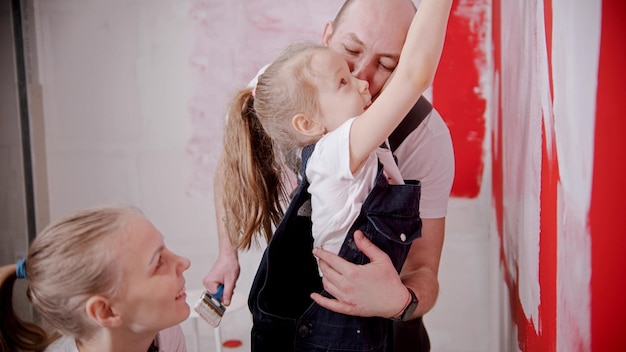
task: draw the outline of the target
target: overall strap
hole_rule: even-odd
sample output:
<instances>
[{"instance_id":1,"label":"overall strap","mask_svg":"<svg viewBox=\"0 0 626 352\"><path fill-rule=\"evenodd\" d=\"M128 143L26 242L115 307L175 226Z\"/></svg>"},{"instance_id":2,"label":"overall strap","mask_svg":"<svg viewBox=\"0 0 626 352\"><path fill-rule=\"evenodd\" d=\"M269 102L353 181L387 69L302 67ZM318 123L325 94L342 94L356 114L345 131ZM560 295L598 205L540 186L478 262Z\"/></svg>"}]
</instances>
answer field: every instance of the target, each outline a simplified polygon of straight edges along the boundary
<instances>
[{"instance_id":1,"label":"overall strap","mask_svg":"<svg viewBox=\"0 0 626 352\"><path fill-rule=\"evenodd\" d=\"M389 137L389 144L393 153L409 134L414 131L425 118L432 112L433 108L432 104L422 95L411 110Z\"/></svg>"},{"instance_id":2,"label":"overall strap","mask_svg":"<svg viewBox=\"0 0 626 352\"><path fill-rule=\"evenodd\" d=\"M306 146L302 149L301 156L301 160L300 173L302 182L308 182L306 178L306 166L310 157L312 154L315 148L315 144L311 144L311 145Z\"/></svg>"}]
</instances>

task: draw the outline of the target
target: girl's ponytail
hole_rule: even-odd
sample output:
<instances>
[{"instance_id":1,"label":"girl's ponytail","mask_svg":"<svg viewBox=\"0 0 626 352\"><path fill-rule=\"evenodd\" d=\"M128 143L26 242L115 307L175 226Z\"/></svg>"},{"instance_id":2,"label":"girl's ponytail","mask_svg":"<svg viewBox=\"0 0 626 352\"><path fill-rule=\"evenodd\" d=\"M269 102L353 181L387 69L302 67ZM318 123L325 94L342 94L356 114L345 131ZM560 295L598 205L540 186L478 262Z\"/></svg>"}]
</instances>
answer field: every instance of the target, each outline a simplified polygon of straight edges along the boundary
<instances>
[{"instance_id":1,"label":"girl's ponytail","mask_svg":"<svg viewBox=\"0 0 626 352\"><path fill-rule=\"evenodd\" d=\"M285 196L281 176L281 166L278 162L273 141L266 133L258 117L254 107L254 93L253 89L248 88L243 90L236 96L230 109L224 139L224 178L222 195L225 211L225 220L226 228L232 243L235 247L242 249L249 249L257 234L263 234L268 242L273 233L273 226L279 222L283 214L281 203Z\"/></svg>"}]
</instances>

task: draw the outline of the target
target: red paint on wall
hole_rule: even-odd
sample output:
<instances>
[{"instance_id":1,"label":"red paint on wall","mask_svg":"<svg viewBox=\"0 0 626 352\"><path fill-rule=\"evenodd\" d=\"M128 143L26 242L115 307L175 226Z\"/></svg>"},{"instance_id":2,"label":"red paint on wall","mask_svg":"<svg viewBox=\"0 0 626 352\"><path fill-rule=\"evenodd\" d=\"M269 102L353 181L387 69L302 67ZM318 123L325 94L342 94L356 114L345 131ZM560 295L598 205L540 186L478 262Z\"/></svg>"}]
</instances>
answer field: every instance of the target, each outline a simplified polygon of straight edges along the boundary
<instances>
[{"instance_id":1,"label":"red paint on wall","mask_svg":"<svg viewBox=\"0 0 626 352\"><path fill-rule=\"evenodd\" d=\"M504 280L509 290L509 303L513 322L517 327L517 341L519 349L523 351L556 351L557 309L556 281L557 277L557 209L558 163L555 144L548 145L547 140L555 140L553 126L548 126L549 132L542 125L542 155L540 232L539 273L539 282L541 293L541 302L539 308L539 322L527 319L520 301L519 292L519 285L515 279L509 276L508 271L504 271ZM498 232L501 239L500 258L504 266L506 258L503 246L503 223L504 219L503 196L503 182L502 111L501 107L502 95L510 92L503 92L499 80L494 87L495 95L498 99L497 110L494 117L497 121L497 129L493 130L492 145L493 150L492 159L493 196ZM500 76L502 66L501 59L501 0L494 0L492 4L492 31L494 50L494 71L496 75ZM546 0L544 4L546 33L546 38L551 38L552 33L551 12L551 0ZM547 40L548 52L551 53L551 40ZM550 133L551 137L547 138L546 133ZM552 69L549 73L551 78Z\"/></svg>"},{"instance_id":2,"label":"red paint on wall","mask_svg":"<svg viewBox=\"0 0 626 352\"><path fill-rule=\"evenodd\" d=\"M502 157L503 153L502 142L502 108L501 87L501 81L495 79L501 75L501 36L500 25L501 21L500 0L493 0L492 5L492 24L493 61L494 65L493 98L497 100L493 118L496 122L493 124L498 127L492 131L492 196L495 213L497 232L500 238L500 258L504 260L503 241L502 237L503 231L503 170Z\"/></svg>"},{"instance_id":3,"label":"red paint on wall","mask_svg":"<svg viewBox=\"0 0 626 352\"><path fill-rule=\"evenodd\" d=\"M626 105L626 46L622 44L626 33L624 22L626 14L626 2L619 0L602 0L602 21L597 93L596 98L596 122L594 140L594 158L592 188L589 216L589 229L591 236L591 259L592 271L590 287L591 297L591 351L626 351L626 273L626 221L623 221L626 195L624 152L626 148L626 121L623 117ZM518 347L523 351L554 351L558 349L557 342L558 325L568 323L558 321L557 310L558 206L559 168L555 146L545 142L554 139L554 126L547 125L542 130L541 217L540 227L539 280L541 295L538 322L527 320L519 299L519 287L508 272L504 272L504 280L509 289L509 301L512 317L517 327ZM502 131L497 127L493 132L493 198L499 237L503 237L503 189ZM498 75L502 70L500 40L502 21L500 15L501 0L493 0L493 13L494 72ZM551 41L552 33L552 4L550 0L544 0L544 16L548 49L550 88L552 93ZM501 126L502 113L499 105L494 117L497 122L495 126ZM496 97L501 101L502 87L495 84ZM501 262L505 262L505 254L501 246Z\"/></svg>"},{"instance_id":4,"label":"red paint on wall","mask_svg":"<svg viewBox=\"0 0 626 352\"><path fill-rule=\"evenodd\" d=\"M591 313L592 351L626 351L626 253L626 230L625 211L626 189L625 182L626 168L624 152L626 148L626 123L624 119L626 108L626 47L623 39L626 35L626 2L622 0L602 0L602 19L596 113L594 164L591 202L589 220L592 247L591 252L592 273L591 280Z\"/></svg>"},{"instance_id":5,"label":"red paint on wall","mask_svg":"<svg viewBox=\"0 0 626 352\"><path fill-rule=\"evenodd\" d=\"M500 238L500 257L501 265L506 267L506 257L503 244L504 226L503 183L503 172L502 117L502 91L501 80L496 80L494 84L494 96L497 100L497 108L493 117L496 121L492 136L492 193L498 234ZM539 343L534 323L526 320L519 296L519 286L514 278L510 276L508 270L503 270L503 279L508 288L509 295L508 299L510 311L513 321L517 326L517 336L519 347L522 351L538 351ZM501 77L502 68L501 59L501 15L501 0L493 0L492 7L492 17L493 25L492 29L494 64L495 77Z\"/></svg>"},{"instance_id":6,"label":"red paint on wall","mask_svg":"<svg viewBox=\"0 0 626 352\"><path fill-rule=\"evenodd\" d=\"M518 346L521 351L543 352L544 351L555 351L553 350L547 350L541 347L540 339L536 333L536 324L532 321L526 321L519 296L519 285L511 283L509 285L509 301L511 305L511 312L515 321L524 321L524 324L517 324L517 332Z\"/></svg>"},{"instance_id":7,"label":"red paint on wall","mask_svg":"<svg viewBox=\"0 0 626 352\"><path fill-rule=\"evenodd\" d=\"M475 12L487 7L487 0L469 0L464 2L462 6L475 9L471 18L463 15L464 11L459 11L460 1L454 3L449 21L445 45L438 71L433 84L433 103L446 122L450 130L455 152L455 161L456 173L451 192L451 196L473 198L479 194L484 166L483 161L483 144L485 136L485 116L486 102L480 91L480 80L481 72L476 62L485 62L485 54L483 45L484 37L484 29L487 23L485 11L476 16Z\"/></svg>"},{"instance_id":8,"label":"red paint on wall","mask_svg":"<svg viewBox=\"0 0 626 352\"><path fill-rule=\"evenodd\" d=\"M554 121L549 115L546 119L545 112L553 116L554 111L544 112L542 130L542 155L540 209L539 276L539 284L541 296L541 302L539 307L540 331L538 338L542 351L557 351L557 273L558 267L557 263L558 255L557 249L558 237L557 229L558 213L558 194L559 172ZM544 16L547 59L550 89L550 96L553 97L553 86L551 58L552 50L552 5L551 0L544 0ZM551 145L546 141L552 141Z\"/></svg>"},{"instance_id":9,"label":"red paint on wall","mask_svg":"<svg viewBox=\"0 0 626 352\"><path fill-rule=\"evenodd\" d=\"M541 298L541 302L539 306L539 334L535 336L540 347L537 351L556 351L557 331L557 244L558 240L557 227L557 194L559 178L559 173L556 144L547 145L547 140L555 141L554 127L550 125L548 131L542 124L542 157L540 202L541 206L540 215L539 266L539 283ZM545 34L551 37L551 32ZM524 324L520 320L517 324ZM552 134L547 137L547 133Z\"/></svg>"}]
</instances>

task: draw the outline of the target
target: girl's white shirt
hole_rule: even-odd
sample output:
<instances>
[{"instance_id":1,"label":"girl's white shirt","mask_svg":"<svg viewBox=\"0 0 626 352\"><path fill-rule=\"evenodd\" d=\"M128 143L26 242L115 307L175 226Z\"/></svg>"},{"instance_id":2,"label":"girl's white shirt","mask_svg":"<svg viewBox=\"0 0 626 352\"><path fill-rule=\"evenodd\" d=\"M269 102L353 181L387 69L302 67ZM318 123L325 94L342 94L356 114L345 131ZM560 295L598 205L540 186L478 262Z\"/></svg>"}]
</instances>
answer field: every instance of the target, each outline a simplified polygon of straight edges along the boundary
<instances>
[{"instance_id":1,"label":"girl's white shirt","mask_svg":"<svg viewBox=\"0 0 626 352\"><path fill-rule=\"evenodd\" d=\"M372 189L376 177L378 173L378 160L382 162L389 184L400 184L404 183L397 166L389 149L379 148L368 156L359 170L353 174L350 168L350 153L349 138L353 117L333 131L327 134L318 141L306 167L306 175L310 185L308 190L311 195L311 209L312 231L314 242L314 247L321 247L337 255L348 231L357 217L367 196Z\"/></svg>"}]
</instances>

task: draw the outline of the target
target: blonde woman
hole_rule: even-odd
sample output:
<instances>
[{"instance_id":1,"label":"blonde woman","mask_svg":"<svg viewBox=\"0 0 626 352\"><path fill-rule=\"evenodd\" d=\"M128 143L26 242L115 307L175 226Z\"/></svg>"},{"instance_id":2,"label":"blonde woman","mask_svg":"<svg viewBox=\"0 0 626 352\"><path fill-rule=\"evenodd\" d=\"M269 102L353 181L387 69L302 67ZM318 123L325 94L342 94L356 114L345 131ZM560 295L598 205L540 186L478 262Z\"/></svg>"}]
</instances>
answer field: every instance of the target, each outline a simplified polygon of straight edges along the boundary
<instances>
[{"instance_id":1,"label":"blonde woman","mask_svg":"<svg viewBox=\"0 0 626 352\"><path fill-rule=\"evenodd\" d=\"M79 211L50 224L31 244L27 257L16 265L2 267L0 273L1 310L3 314L0 331L0 351L21 350L55 352L84 351L138 352L155 351L186 352L185 340L179 324L188 317L190 309L186 302L184 271L190 267L189 259L173 254L164 244L163 236L137 209L128 207L105 207ZM16 279L26 279L28 283L28 296L37 312L54 329L50 333L37 325L21 321L12 309L12 291Z\"/></svg>"}]
</instances>

